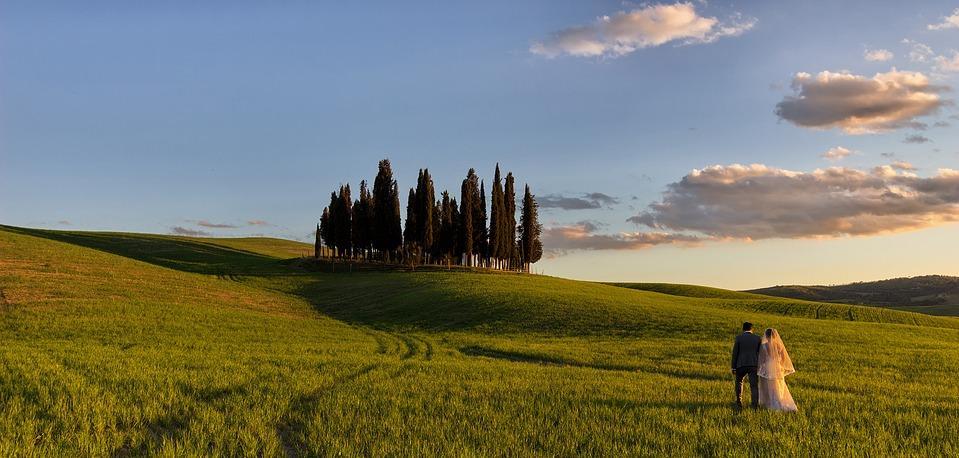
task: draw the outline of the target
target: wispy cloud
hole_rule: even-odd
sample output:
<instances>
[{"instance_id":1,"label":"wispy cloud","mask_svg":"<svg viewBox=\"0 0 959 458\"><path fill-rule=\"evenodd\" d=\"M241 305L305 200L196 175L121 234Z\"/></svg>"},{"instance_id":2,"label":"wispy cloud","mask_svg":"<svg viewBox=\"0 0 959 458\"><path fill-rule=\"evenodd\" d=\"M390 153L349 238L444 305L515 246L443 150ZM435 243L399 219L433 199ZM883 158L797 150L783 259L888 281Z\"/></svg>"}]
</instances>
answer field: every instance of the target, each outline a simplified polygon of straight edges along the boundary
<instances>
[{"instance_id":1,"label":"wispy cloud","mask_svg":"<svg viewBox=\"0 0 959 458\"><path fill-rule=\"evenodd\" d=\"M581 57L619 57L640 49L658 46L672 42L684 44L697 44L713 42L723 37L740 35L754 26L758 20L737 14L725 22L713 17L700 16L693 3L655 4L627 11L622 11L609 16L603 16L590 25L570 27L556 32L547 39L533 43L529 52L550 58L565 55Z\"/></svg>"},{"instance_id":2,"label":"wispy cloud","mask_svg":"<svg viewBox=\"0 0 959 458\"><path fill-rule=\"evenodd\" d=\"M931 24L927 25L927 30L942 30L955 28L959 28L959 7L953 11L951 15L942 17L940 22L935 24Z\"/></svg>"},{"instance_id":3,"label":"wispy cloud","mask_svg":"<svg viewBox=\"0 0 959 458\"><path fill-rule=\"evenodd\" d=\"M703 241L702 237L662 232L635 232L601 233L599 224L589 221L582 221L574 224L548 227L543 230L542 238L544 249L552 255L559 255L570 251L589 250L637 250L665 244L693 244Z\"/></svg>"},{"instance_id":4,"label":"wispy cloud","mask_svg":"<svg viewBox=\"0 0 959 458\"><path fill-rule=\"evenodd\" d=\"M931 139L922 135L914 134L915 135L910 135L906 137L903 141L903 143L912 144L920 144L924 143L931 142Z\"/></svg>"},{"instance_id":5,"label":"wispy cloud","mask_svg":"<svg viewBox=\"0 0 959 458\"><path fill-rule=\"evenodd\" d=\"M923 43L908 39L903 39L902 43L910 46L910 50L908 55L911 62L918 63L924 63L934 56L934 52L931 47Z\"/></svg>"},{"instance_id":6,"label":"wispy cloud","mask_svg":"<svg viewBox=\"0 0 959 458\"><path fill-rule=\"evenodd\" d=\"M209 228L237 228L238 226L232 224L224 223L215 223L204 220L200 220L195 223L199 226Z\"/></svg>"},{"instance_id":7,"label":"wispy cloud","mask_svg":"<svg viewBox=\"0 0 959 458\"><path fill-rule=\"evenodd\" d=\"M651 204L647 210L628 220L655 230L700 233L710 237L742 239L795 238L862 236L922 228L959 220L959 170L941 169L935 176L924 178L906 170L906 163L877 167L868 171L837 167L805 172L790 171L759 164L715 166L693 171L679 181L669 185L661 201Z\"/></svg>"},{"instance_id":8,"label":"wispy cloud","mask_svg":"<svg viewBox=\"0 0 959 458\"><path fill-rule=\"evenodd\" d=\"M540 208L549 208L565 210L573 210L596 209L610 206L619 203L619 199L603 193L595 192L591 193L587 193L577 196L566 196L559 194L551 194L536 198Z\"/></svg>"},{"instance_id":9,"label":"wispy cloud","mask_svg":"<svg viewBox=\"0 0 959 458\"><path fill-rule=\"evenodd\" d=\"M947 73L959 72L959 51L951 50L951 58L944 55L937 56L934 60L935 64L934 68L937 71Z\"/></svg>"},{"instance_id":10,"label":"wispy cloud","mask_svg":"<svg viewBox=\"0 0 959 458\"><path fill-rule=\"evenodd\" d=\"M71 222L67 220L59 220L57 223L57 224L66 226L71 225Z\"/></svg>"},{"instance_id":11,"label":"wispy cloud","mask_svg":"<svg viewBox=\"0 0 959 458\"><path fill-rule=\"evenodd\" d=\"M914 119L935 113L945 104L938 93L943 89L930 84L928 78L921 73L893 70L886 73L878 73L871 78L844 72L837 73L825 71L818 74L798 73L791 82L796 95L786 97L775 106L777 116L798 126L819 129L837 128L849 134L861 134L882 132L905 127L919 127L923 125Z\"/></svg>"},{"instance_id":12,"label":"wispy cloud","mask_svg":"<svg viewBox=\"0 0 959 458\"><path fill-rule=\"evenodd\" d=\"M192 236L196 237L207 236L211 236L212 234L205 231L186 228L179 226L175 226L170 229L170 233L175 235Z\"/></svg>"},{"instance_id":13,"label":"wispy cloud","mask_svg":"<svg viewBox=\"0 0 959 458\"><path fill-rule=\"evenodd\" d=\"M250 220L246 223L250 226L272 226L272 224L267 221L263 220Z\"/></svg>"}]
</instances>

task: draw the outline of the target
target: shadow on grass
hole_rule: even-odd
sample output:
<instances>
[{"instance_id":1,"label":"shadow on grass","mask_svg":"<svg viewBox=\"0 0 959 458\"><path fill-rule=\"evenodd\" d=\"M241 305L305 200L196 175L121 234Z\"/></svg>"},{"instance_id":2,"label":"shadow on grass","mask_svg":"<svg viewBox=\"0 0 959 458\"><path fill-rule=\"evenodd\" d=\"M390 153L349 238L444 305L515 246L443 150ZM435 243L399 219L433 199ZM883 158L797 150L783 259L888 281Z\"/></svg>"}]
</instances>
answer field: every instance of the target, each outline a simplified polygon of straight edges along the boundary
<instances>
[{"instance_id":1,"label":"shadow on grass","mask_svg":"<svg viewBox=\"0 0 959 458\"><path fill-rule=\"evenodd\" d=\"M660 369L653 369L632 365L609 363L590 363L566 359L556 355L531 354L501 350L477 346L468 346L458 349L463 354L469 356L490 358L518 362L564 367L574 367L608 371L639 372L662 375L669 377L701 381L720 381L728 379L720 375L713 376L706 374L691 373L673 368Z\"/></svg>"},{"instance_id":2,"label":"shadow on grass","mask_svg":"<svg viewBox=\"0 0 959 458\"><path fill-rule=\"evenodd\" d=\"M0 229L19 234L43 238L98 250L164 267L187 272L226 276L238 274L248 274L265 275L292 272L280 259L243 250L230 248L205 242L158 235L97 232L82 232L60 231L1 226Z\"/></svg>"}]
</instances>

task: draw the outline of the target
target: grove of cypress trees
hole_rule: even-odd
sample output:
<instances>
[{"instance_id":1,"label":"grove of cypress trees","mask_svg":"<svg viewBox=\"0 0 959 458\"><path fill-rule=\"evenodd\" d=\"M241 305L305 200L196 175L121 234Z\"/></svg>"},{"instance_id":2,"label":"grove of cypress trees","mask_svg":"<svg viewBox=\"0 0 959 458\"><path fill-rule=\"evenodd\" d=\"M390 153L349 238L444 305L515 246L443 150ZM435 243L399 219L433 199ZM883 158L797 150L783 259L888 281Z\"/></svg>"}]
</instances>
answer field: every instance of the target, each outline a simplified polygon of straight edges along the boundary
<instances>
[{"instance_id":1,"label":"grove of cypress trees","mask_svg":"<svg viewBox=\"0 0 959 458\"><path fill-rule=\"evenodd\" d=\"M540 238L542 227L538 221L538 206L533 195L531 193L528 185L526 185L523 202L520 226L520 248L523 267L527 273L530 269L530 265L538 261L542 256L542 244Z\"/></svg>"}]
</instances>

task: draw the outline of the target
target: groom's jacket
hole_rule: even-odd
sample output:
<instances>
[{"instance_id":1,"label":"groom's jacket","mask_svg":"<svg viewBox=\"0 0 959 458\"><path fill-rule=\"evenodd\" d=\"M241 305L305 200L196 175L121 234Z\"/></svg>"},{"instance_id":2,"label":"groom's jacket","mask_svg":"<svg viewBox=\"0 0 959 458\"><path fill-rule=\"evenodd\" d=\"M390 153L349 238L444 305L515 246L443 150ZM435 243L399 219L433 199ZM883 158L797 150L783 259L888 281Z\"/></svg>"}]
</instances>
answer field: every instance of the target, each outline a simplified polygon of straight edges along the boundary
<instances>
[{"instance_id":1,"label":"groom's jacket","mask_svg":"<svg viewBox=\"0 0 959 458\"><path fill-rule=\"evenodd\" d=\"M745 332L736 337L732 353L732 368L735 369L743 367L754 367L758 366L758 356L762 340L759 336L749 332Z\"/></svg>"}]
</instances>

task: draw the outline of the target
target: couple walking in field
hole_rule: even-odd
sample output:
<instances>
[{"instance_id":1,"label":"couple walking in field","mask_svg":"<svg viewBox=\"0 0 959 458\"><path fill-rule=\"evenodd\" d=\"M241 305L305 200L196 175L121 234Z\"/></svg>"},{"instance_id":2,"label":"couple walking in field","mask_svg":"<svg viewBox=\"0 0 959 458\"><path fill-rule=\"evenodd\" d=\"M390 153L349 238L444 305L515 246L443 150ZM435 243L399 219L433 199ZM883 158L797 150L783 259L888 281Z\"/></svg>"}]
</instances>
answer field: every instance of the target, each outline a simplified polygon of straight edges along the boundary
<instances>
[{"instance_id":1,"label":"couple walking in field","mask_svg":"<svg viewBox=\"0 0 959 458\"><path fill-rule=\"evenodd\" d=\"M742 325L743 333L736 337L732 352L732 372L735 376L735 393L737 407L742 408L743 381L748 377L751 397L751 407L756 409L760 406L772 410L791 412L798 410L785 382L785 377L796 371L777 330L772 328L766 329L762 337L752 333L753 325L747 321Z\"/></svg>"}]
</instances>

